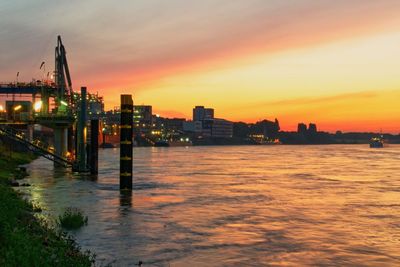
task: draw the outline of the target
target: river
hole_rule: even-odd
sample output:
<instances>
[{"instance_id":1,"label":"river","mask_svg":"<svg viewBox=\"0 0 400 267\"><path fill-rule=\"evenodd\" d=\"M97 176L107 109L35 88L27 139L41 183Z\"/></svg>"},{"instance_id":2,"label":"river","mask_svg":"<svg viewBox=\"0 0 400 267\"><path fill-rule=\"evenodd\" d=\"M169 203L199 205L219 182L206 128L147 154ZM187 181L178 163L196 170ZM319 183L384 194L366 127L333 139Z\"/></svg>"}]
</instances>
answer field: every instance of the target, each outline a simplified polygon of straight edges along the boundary
<instances>
[{"instance_id":1,"label":"river","mask_svg":"<svg viewBox=\"0 0 400 267\"><path fill-rule=\"evenodd\" d=\"M33 186L21 189L34 201L44 208L44 214L54 218L67 207L79 207L89 218L88 225L77 231L71 232L83 249L89 249L97 254L100 264L110 263L114 266L134 266L141 260L144 266L260 266L271 265L297 266L301 265L380 266L400 265L400 145L391 145L382 149L371 149L366 145L278 146L254 146L143 148L134 148L134 187L132 196L121 196L119 190L119 149L99 150L99 174L97 179L75 175L66 170L55 170L52 163L41 157L28 165L29 176L26 180Z\"/></svg>"}]
</instances>

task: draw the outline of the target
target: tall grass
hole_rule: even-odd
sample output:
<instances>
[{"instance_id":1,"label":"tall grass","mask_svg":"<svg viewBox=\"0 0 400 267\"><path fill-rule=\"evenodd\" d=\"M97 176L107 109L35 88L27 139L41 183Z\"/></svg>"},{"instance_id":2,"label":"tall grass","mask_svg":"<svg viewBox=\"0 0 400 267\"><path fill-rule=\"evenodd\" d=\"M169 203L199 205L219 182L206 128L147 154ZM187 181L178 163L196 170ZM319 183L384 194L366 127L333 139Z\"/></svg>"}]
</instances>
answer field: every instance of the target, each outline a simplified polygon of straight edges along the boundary
<instances>
[{"instance_id":1,"label":"tall grass","mask_svg":"<svg viewBox=\"0 0 400 267\"><path fill-rule=\"evenodd\" d=\"M77 208L70 207L68 208L67 208L63 214L58 217L58 224L63 228L69 230L79 229L81 227L88 224L88 217L84 215L82 211Z\"/></svg>"}]
</instances>

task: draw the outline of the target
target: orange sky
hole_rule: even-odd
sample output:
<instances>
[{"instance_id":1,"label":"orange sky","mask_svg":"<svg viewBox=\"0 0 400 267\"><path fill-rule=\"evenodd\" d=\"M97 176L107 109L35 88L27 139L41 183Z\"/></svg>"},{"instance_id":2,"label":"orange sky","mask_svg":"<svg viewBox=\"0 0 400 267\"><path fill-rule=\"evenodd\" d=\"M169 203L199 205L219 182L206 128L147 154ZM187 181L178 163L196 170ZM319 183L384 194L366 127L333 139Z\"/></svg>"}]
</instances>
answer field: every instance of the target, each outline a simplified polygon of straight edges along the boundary
<instances>
[{"instance_id":1,"label":"orange sky","mask_svg":"<svg viewBox=\"0 0 400 267\"><path fill-rule=\"evenodd\" d=\"M196 1L171 0L129 1L116 5L107 1L90 1L83 3L65 3L57 5L51 1L37 5L28 1L21 3L6 2L0 5L0 24L4 26L0 34L0 81L13 80L16 72L20 71L20 80L41 76L39 65L45 59L48 69L53 67L52 48L55 44L55 35L61 34L65 43L75 91L81 86L87 86L90 91L104 95L107 109L117 105L120 93L132 93L136 104L151 104L155 112L165 116L190 118L193 106L202 105L215 108L216 116L231 120L253 122L263 118L271 119L278 118L283 129L294 130L299 122L315 122L322 131L379 131L400 133L400 110L396 101L400 98L400 10L400 2L392 0L381 1L363 0L313 1L309 0L285 1L244 0ZM16 16L5 16L11 13Z\"/></svg>"}]
</instances>

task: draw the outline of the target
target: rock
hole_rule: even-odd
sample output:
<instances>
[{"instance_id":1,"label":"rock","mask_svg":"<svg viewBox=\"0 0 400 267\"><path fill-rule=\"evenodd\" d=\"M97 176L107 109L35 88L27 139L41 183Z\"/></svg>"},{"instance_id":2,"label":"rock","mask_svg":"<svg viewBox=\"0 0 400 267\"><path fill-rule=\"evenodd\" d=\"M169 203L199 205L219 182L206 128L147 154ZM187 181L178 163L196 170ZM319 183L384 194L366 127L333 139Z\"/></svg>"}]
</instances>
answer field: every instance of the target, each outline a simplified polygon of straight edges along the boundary
<instances>
[{"instance_id":1,"label":"rock","mask_svg":"<svg viewBox=\"0 0 400 267\"><path fill-rule=\"evenodd\" d=\"M14 174L14 179L22 179L28 176L30 175L25 171L21 171L20 169L17 169Z\"/></svg>"},{"instance_id":2,"label":"rock","mask_svg":"<svg viewBox=\"0 0 400 267\"><path fill-rule=\"evenodd\" d=\"M20 166L19 169L20 171L26 173L27 171L26 167L24 167Z\"/></svg>"},{"instance_id":3,"label":"rock","mask_svg":"<svg viewBox=\"0 0 400 267\"><path fill-rule=\"evenodd\" d=\"M14 187L18 187L19 185L19 183L18 182L14 180L10 180L9 183L10 185Z\"/></svg>"}]
</instances>

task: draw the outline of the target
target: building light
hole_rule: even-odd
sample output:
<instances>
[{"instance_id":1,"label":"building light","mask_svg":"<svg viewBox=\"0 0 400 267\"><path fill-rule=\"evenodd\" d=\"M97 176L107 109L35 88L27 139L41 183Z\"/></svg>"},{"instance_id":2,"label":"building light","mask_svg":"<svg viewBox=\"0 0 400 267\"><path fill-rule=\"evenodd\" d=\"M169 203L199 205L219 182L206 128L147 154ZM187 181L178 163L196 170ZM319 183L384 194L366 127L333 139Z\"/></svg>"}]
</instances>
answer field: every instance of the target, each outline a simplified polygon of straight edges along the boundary
<instances>
[{"instance_id":1,"label":"building light","mask_svg":"<svg viewBox=\"0 0 400 267\"><path fill-rule=\"evenodd\" d=\"M0 106L0 112L4 112L5 111L3 106L1 104Z\"/></svg>"},{"instance_id":2,"label":"building light","mask_svg":"<svg viewBox=\"0 0 400 267\"><path fill-rule=\"evenodd\" d=\"M60 102L61 105L68 106L68 103L62 100Z\"/></svg>"},{"instance_id":3,"label":"building light","mask_svg":"<svg viewBox=\"0 0 400 267\"><path fill-rule=\"evenodd\" d=\"M39 112L40 111L42 107L42 103L44 103L40 100L34 103L34 110L35 112Z\"/></svg>"},{"instance_id":4,"label":"building light","mask_svg":"<svg viewBox=\"0 0 400 267\"><path fill-rule=\"evenodd\" d=\"M23 106L19 105L14 107L14 111L17 111L21 109L22 107Z\"/></svg>"}]
</instances>

